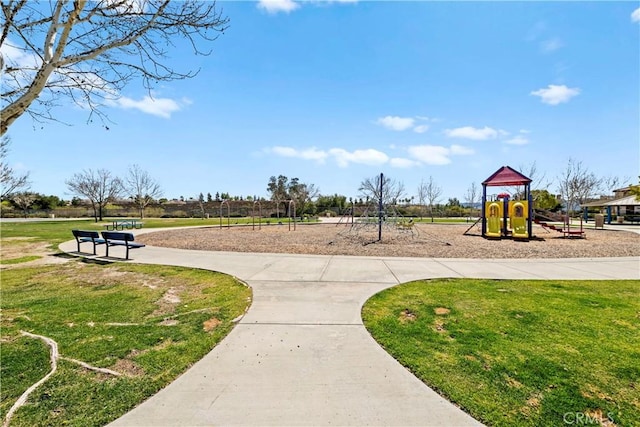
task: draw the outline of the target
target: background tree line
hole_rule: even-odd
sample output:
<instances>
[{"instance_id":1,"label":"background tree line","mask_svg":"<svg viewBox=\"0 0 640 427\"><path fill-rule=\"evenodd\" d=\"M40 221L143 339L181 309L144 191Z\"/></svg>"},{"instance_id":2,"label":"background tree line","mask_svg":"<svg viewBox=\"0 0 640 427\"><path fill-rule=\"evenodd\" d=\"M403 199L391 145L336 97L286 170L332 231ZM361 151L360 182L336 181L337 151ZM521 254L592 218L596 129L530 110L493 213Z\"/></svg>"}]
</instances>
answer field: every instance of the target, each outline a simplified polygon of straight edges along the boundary
<instances>
[{"instance_id":1,"label":"background tree line","mask_svg":"<svg viewBox=\"0 0 640 427\"><path fill-rule=\"evenodd\" d=\"M295 206L296 216L342 215L352 210L355 215L372 214L382 198L383 205L391 205L403 216L421 217L429 216L432 220L436 217L480 216L481 186L471 182L462 202L456 197L449 197L445 203L442 197L442 188L431 175L428 179L421 179L416 192L417 196L409 196L404 184L383 176L383 193L379 193L381 175L365 179L360 183L358 196L353 197L337 194L321 194L315 184L305 183L296 177L290 179L284 175L269 177L266 189L269 197L247 196L235 196L227 192L203 193L187 199L180 197L182 203L197 203L197 209L169 209L160 215L194 215L219 214L219 203L224 201L235 202L250 202L247 206L238 205L240 210L233 215L251 215L253 201L270 202L268 207L277 218L295 214L289 209ZM118 177L104 169L93 170L89 169L75 174L65 182L73 197L71 206L81 206L86 199L96 221L103 219L107 204L118 204L127 210L129 206L134 206L139 217L144 218L146 209L152 204L172 204L162 196L162 190L157 182L138 165L131 165L124 177ZM556 177L558 193L554 194L547 189L552 184L538 173L535 162L527 168L522 168L533 181L531 193L535 208L556 211L563 210L574 211L581 204L601 195L610 193L625 181L614 177L598 177L580 162L570 159L565 170ZM5 136L0 147L0 172L3 204L21 211L25 217L30 210L47 211L70 204L56 196L47 196L30 191L29 173L18 173L11 168L6 160L10 140ZM522 188L515 187L508 189L512 197L522 197ZM640 187L631 186L631 192Z\"/></svg>"}]
</instances>

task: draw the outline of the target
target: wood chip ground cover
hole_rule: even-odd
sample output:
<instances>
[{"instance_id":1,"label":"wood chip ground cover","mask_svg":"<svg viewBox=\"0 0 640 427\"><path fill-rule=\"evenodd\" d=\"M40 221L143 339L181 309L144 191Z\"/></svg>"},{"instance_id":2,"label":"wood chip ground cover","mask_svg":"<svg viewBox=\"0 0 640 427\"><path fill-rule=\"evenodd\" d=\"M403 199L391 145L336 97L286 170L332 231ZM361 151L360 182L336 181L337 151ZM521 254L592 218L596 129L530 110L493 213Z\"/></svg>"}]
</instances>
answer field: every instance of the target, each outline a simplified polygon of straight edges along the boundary
<instances>
[{"instance_id":1,"label":"wood chip ground cover","mask_svg":"<svg viewBox=\"0 0 640 427\"><path fill-rule=\"evenodd\" d=\"M508 239L500 240L488 240L481 237L478 230L472 230L473 235L463 235L469 224L416 224L416 235L384 229L382 242L370 243L377 239L377 231L372 229L353 232L343 225L327 224L310 224L298 225L295 231L289 231L288 225L263 226L259 231L246 226L226 228L213 227L193 229L167 230L160 233L151 232L140 236L139 240L149 245L186 249L270 253L287 253L333 255L451 258L566 258L640 256L640 235L632 232L612 230L586 230L586 239L564 239L560 233L550 233L537 226L533 227L536 239L525 242Z\"/></svg>"}]
</instances>

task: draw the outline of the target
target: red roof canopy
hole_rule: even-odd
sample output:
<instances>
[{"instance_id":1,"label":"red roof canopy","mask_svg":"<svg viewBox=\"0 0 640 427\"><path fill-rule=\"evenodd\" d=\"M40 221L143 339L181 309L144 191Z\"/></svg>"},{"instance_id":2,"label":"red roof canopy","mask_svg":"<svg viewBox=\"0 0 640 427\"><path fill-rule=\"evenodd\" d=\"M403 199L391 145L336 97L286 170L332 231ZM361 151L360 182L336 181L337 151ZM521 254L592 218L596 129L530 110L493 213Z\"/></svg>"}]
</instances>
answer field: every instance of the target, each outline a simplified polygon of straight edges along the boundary
<instances>
[{"instance_id":1,"label":"red roof canopy","mask_svg":"<svg viewBox=\"0 0 640 427\"><path fill-rule=\"evenodd\" d=\"M526 185L531 184L532 180L523 175L519 172L515 170L508 166L503 166L483 182L482 185L487 186L505 186L522 185Z\"/></svg>"}]
</instances>

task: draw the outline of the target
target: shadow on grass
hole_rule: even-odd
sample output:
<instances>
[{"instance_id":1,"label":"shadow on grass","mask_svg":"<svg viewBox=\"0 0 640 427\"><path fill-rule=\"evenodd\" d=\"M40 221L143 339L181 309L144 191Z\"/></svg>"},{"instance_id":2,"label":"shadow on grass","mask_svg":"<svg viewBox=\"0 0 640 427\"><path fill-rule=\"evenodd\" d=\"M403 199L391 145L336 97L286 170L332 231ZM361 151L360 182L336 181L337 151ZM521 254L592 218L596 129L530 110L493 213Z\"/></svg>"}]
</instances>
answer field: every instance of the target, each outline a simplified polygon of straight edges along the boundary
<instances>
[{"instance_id":1,"label":"shadow on grass","mask_svg":"<svg viewBox=\"0 0 640 427\"><path fill-rule=\"evenodd\" d=\"M96 257L92 254L83 252L72 251L67 253L59 253L51 255L50 256L63 259L73 259L77 260L82 263L86 264L99 265L106 265L111 264L116 261L124 261L117 258Z\"/></svg>"}]
</instances>

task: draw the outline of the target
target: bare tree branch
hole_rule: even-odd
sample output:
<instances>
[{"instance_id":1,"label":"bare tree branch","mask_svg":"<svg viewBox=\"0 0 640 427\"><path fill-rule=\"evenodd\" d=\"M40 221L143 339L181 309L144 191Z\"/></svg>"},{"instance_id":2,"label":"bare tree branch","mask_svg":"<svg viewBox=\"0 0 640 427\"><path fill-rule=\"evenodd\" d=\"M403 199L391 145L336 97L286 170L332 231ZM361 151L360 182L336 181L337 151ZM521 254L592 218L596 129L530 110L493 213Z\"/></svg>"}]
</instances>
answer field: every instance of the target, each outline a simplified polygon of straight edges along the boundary
<instances>
[{"instance_id":1,"label":"bare tree branch","mask_svg":"<svg viewBox=\"0 0 640 427\"><path fill-rule=\"evenodd\" d=\"M0 138L0 199L4 199L9 197L14 193L18 191L26 191L30 185L28 172L24 174L17 174L9 165L6 160L8 153L8 147L11 141L7 135L5 135Z\"/></svg>"},{"instance_id":2,"label":"bare tree branch","mask_svg":"<svg viewBox=\"0 0 640 427\"><path fill-rule=\"evenodd\" d=\"M4 20L0 37L0 48L3 52L2 104L0 134L4 134L14 121L26 112L36 120L55 120L51 110L64 100L68 99L102 118L106 117L102 109L117 98L121 90L134 78L141 78L144 87L150 91L156 83L195 77L197 70L178 71L167 64L168 48L180 47L175 42L184 39L196 55L209 55L210 45L228 26L228 19L217 10L215 1L127 0L107 0L96 2L84 0L54 0L47 2L2 0L2 13Z\"/></svg>"},{"instance_id":3,"label":"bare tree branch","mask_svg":"<svg viewBox=\"0 0 640 427\"><path fill-rule=\"evenodd\" d=\"M479 189L476 183L474 182L473 181L467 190L465 200L469 205L470 208L470 216L472 216L471 213L474 211L476 202L477 201L480 194Z\"/></svg>"},{"instance_id":4,"label":"bare tree branch","mask_svg":"<svg viewBox=\"0 0 640 427\"><path fill-rule=\"evenodd\" d=\"M66 185L71 192L76 195L86 197L90 202L94 211L94 217L96 222L103 219L103 211L105 206L119 197L123 190L123 186L120 179L112 175L109 171L102 169L95 171L89 169L79 173L74 174L72 178L66 181Z\"/></svg>"},{"instance_id":5,"label":"bare tree branch","mask_svg":"<svg viewBox=\"0 0 640 427\"><path fill-rule=\"evenodd\" d=\"M439 202L442 192L442 188L437 185L432 176L430 176L429 180L426 184L424 189L426 197L428 202L432 223L434 220L434 216L433 209L435 205ZM421 184L422 186L423 182L422 180Z\"/></svg>"},{"instance_id":6,"label":"bare tree branch","mask_svg":"<svg viewBox=\"0 0 640 427\"><path fill-rule=\"evenodd\" d=\"M139 165L135 164L129 167L128 173L124 181L125 189L138 209L139 210L140 218L144 218L144 212L147 206L152 203L155 199L162 197L163 192L159 184L145 171L144 172Z\"/></svg>"},{"instance_id":7,"label":"bare tree branch","mask_svg":"<svg viewBox=\"0 0 640 427\"><path fill-rule=\"evenodd\" d=\"M362 197L366 197L377 204L378 204L382 198L382 204L385 205L395 204L401 197L405 195L405 189L404 184L386 176L383 177L383 189L381 194L380 191L380 175L377 175L371 178L367 178L363 181L362 181L358 190Z\"/></svg>"},{"instance_id":8,"label":"bare tree branch","mask_svg":"<svg viewBox=\"0 0 640 427\"><path fill-rule=\"evenodd\" d=\"M599 190L602 184L602 179L597 177L584 166L582 162L570 158L566 168L558 177L558 190L565 204L567 215L575 209L577 205L585 202L589 199L594 197Z\"/></svg>"}]
</instances>

